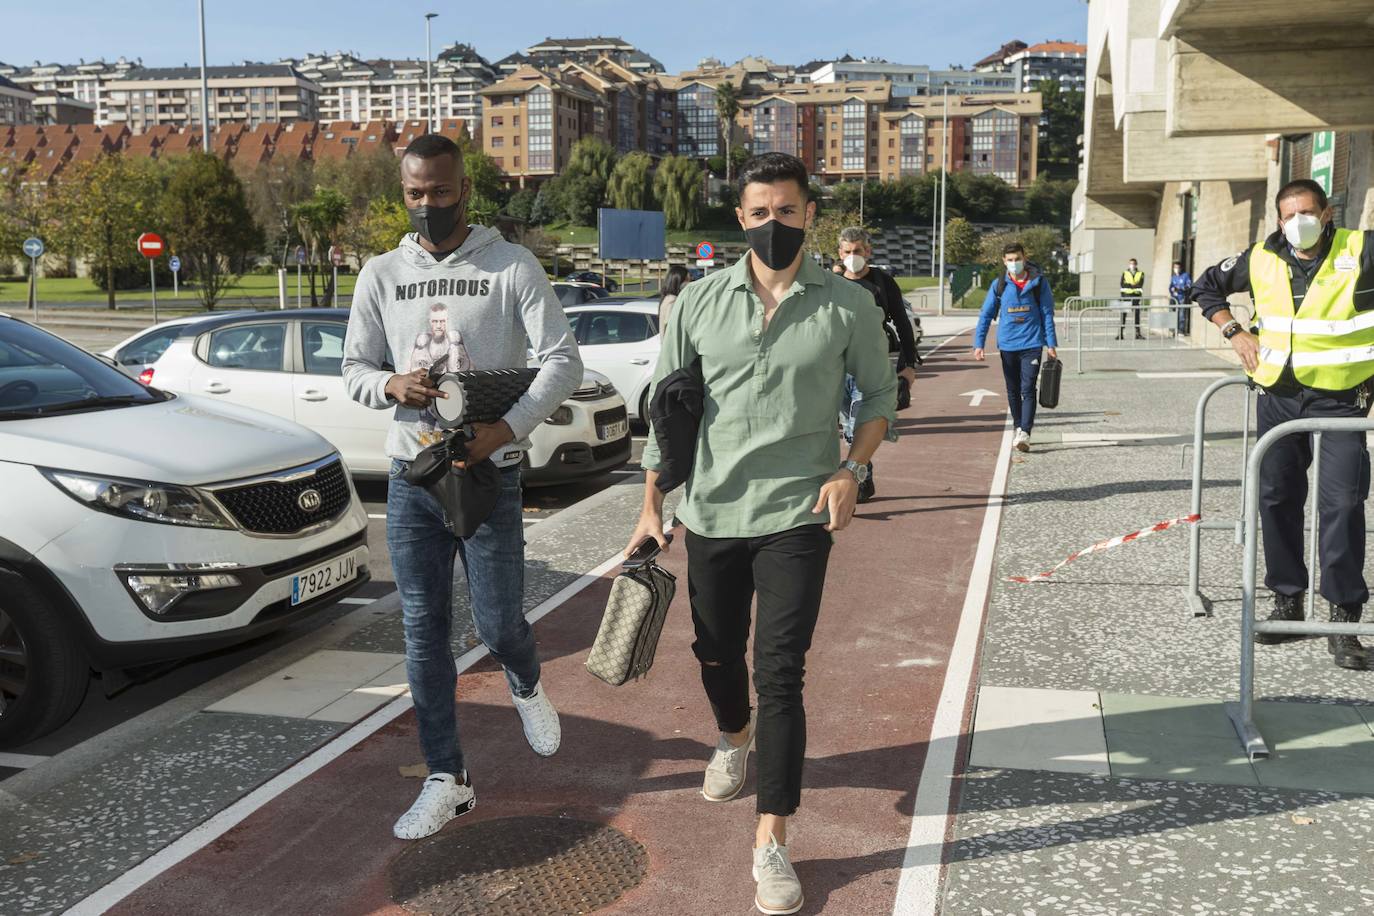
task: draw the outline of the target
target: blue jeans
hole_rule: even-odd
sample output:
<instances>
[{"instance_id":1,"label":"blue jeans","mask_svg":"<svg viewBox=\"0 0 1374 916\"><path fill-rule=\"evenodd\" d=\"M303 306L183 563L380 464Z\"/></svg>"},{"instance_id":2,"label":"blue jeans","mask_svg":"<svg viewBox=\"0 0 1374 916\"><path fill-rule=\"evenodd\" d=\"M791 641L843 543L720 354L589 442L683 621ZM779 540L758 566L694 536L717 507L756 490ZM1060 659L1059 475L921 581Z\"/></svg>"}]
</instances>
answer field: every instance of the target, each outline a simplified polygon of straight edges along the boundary
<instances>
[{"instance_id":1,"label":"blue jeans","mask_svg":"<svg viewBox=\"0 0 1374 916\"><path fill-rule=\"evenodd\" d=\"M1030 433L1033 427L1037 409L1037 383L1042 351L1038 348L1000 352L1010 411L1018 429Z\"/></svg>"},{"instance_id":2,"label":"blue jeans","mask_svg":"<svg viewBox=\"0 0 1374 916\"><path fill-rule=\"evenodd\" d=\"M518 467L501 470L502 492L493 513L471 539L455 538L440 504L426 489L408 484L401 475L408 464L394 460L390 471L387 504L387 544L402 605L407 676L417 716L421 747L431 773L463 773L463 757L459 742L455 708L456 666L451 645L454 557L461 557L467 577L476 634L504 669L513 694L530 697L539 683L540 667L532 631L524 615L524 542L520 471Z\"/></svg>"},{"instance_id":3,"label":"blue jeans","mask_svg":"<svg viewBox=\"0 0 1374 916\"><path fill-rule=\"evenodd\" d=\"M845 374L844 392L841 404L840 419L842 426L844 439L852 445L856 419L863 402L863 394L857 387L853 375Z\"/></svg>"}]
</instances>

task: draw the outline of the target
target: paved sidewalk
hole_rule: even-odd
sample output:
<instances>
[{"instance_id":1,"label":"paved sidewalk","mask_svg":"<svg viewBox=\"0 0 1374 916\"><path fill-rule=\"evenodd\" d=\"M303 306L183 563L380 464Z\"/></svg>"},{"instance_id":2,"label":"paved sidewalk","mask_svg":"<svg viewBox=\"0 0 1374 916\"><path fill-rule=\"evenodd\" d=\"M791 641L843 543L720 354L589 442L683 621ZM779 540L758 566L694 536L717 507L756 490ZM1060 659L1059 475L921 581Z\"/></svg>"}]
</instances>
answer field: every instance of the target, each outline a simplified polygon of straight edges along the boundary
<instances>
[{"instance_id":1,"label":"paved sidewalk","mask_svg":"<svg viewBox=\"0 0 1374 916\"><path fill-rule=\"evenodd\" d=\"M1188 537L1186 527L1080 560L1040 584L1010 584L1007 577L1042 572L1079 548L1190 511L1192 411L1203 388L1235 367L1207 353L1088 354L1086 374L1065 373L1060 409L1040 413L1032 454L1014 457L987 621L970 769L961 781L955 841L949 848L943 913L1369 913L1374 907L1368 879L1374 825L1374 674L1335 669L1322 639L1256 649L1257 719L1275 753L1270 759L1249 763L1220 704L1238 696L1240 550L1225 532L1203 532L1202 591L1216 602L1214 618L1193 618L1184 603ZM1231 388L1213 399L1206 456L1205 517L1239 517L1241 388Z\"/></svg>"}]
</instances>

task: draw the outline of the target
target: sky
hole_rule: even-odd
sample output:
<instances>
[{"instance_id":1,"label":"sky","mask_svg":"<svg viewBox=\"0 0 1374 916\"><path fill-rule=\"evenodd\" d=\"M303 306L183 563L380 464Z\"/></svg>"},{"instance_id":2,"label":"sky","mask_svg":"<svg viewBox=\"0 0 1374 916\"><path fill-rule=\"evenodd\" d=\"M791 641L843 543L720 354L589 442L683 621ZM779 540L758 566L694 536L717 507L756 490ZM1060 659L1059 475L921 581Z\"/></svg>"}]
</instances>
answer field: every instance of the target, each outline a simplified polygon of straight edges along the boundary
<instances>
[{"instance_id":1,"label":"sky","mask_svg":"<svg viewBox=\"0 0 1374 916\"><path fill-rule=\"evenodd\" d=\"M424 58L424 12L440 14L433 22L433 51L455 41L470 43L491 62L548 37L617 36L658 58L670 73L692 68L708 55L729 63L752 54L791 64L851 54L935 67L972 63L1015 37L1032 44L1047 39L1086 40L1086 0L979 0L975 3L922 0L791 0L787 2L740 0L695 4L645 0L515 0L508 2L433 0L206 0L208 64L219 65L302 56L314 52L343 50L367 58ZM0 61L14 66L96 59L141 58L147 67L199 64L197 0L0 0ZM976 10L976 15L957 15L957 10Z\"/></svg>"}]
</instances>

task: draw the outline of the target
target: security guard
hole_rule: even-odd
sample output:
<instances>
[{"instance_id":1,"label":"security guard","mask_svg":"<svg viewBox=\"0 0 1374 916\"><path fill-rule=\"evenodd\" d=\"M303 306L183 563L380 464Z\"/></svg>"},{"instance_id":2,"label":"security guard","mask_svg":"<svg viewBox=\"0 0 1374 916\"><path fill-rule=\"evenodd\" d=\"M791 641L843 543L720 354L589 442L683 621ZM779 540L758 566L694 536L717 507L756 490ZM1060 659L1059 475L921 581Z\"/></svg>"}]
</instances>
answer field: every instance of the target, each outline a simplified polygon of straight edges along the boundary
<instances>
[{"instance_id":1,"label":"security guard","mask_svg":"<svg viewBox=\"0 0 1374 916\"><path fill-rule=\"evenodd\" d=\"M1121 275L1120 290L1121 297L1129 303L1133 303L1132 308L1134 315L1134 325L1135 339L1144 339L1140 328L1141 322L1141 302L1144 290L1145 277L1144 273L1138 270L1137 261L1133 258L1128 261L1127 269ZM1121 327L1118 333L1117 340L1123 340L1126 324L1126 315L1124 310L1121 316Z\"/></svg>"},{"instance_id":2,"label":"security guard","mask_svg":"<svg viewBox=\"0 0 1374 916\"><path fill-rule=\"evenodd\" d=\"M1205 316L1221 329L1252 378L1263 390L1257 406L1259 435L1286 421L1304 417L1366 417L1370 410L1371 378L1374 374L1374 232L1334 228L1326 193L1319 184L1306 179L1289 182L1275 195L1279 229L1251 248L1205 271L1192 291ZM1358 622L1369 593L1363 574L1366 541L1364 503L1370 492L1370 461L1363 433L1325 433L1322 438L1322 471L1318 497L1321 594L1329 601L1332 622ZM1266 455L1261 468L1259 505L1266 561L1266 586L1275 593L1275 605L1269 620L1302 621L1308 571L1304 556L1304 507L1308 493L1307 470L1313 459L1311 436L1293 435L1281 439ZM1374 658L1355 636L1328 637L1329 648L1338 667L1364 670ZM1259 327L1258 340L1231 316L1226 296L1245 292L1252 295ZM1302 637L1256 633L1256 642L1273 645Z\"/></svg>"}]
</instances>

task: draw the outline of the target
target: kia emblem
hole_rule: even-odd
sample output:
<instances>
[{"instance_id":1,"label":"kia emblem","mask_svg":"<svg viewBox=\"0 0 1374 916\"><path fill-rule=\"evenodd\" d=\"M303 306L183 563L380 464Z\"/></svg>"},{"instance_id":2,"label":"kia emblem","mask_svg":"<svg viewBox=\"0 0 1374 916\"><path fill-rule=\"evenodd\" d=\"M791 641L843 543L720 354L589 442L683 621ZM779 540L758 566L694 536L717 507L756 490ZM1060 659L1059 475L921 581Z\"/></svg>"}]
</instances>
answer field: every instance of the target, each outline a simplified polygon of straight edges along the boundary
<instances>
[{"instance_id":1,"label":"kia emblem","mask_svg":"<svg viewBox=\"0 0 1374 916\"><path fill-rule=\"evenodd\" d=\"M297 502L300 509L306 512L314 512L319 510L322 505L322 497L318 490L311 488L301 492L298 497Z\"/></svg>"}]
</instances>

